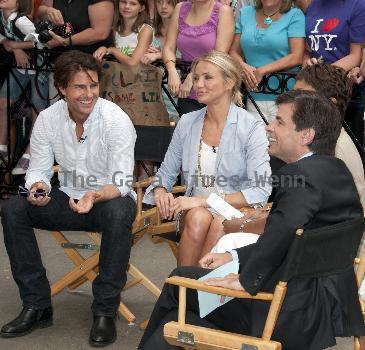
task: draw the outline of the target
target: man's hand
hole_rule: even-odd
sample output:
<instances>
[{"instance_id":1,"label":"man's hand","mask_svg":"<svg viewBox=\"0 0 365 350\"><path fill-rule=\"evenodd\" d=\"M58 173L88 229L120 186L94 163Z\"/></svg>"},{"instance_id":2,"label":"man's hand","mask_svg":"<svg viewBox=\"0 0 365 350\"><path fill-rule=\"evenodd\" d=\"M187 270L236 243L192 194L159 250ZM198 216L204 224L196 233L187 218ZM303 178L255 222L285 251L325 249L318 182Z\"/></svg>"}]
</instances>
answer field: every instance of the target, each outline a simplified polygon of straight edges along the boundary
<instances>
[{"instance_id":1,"label":"man's hand","mask_svg":"<svg viewBox=\"0 0 365 350\"><path fill-rule=\"evenodd\" d=\"M199 260L199 263L200 267L210 269L214 269L223 265L233 260L232 255L229 253L207 253L204 257Z\"/></svg>"},{"instance_id":2,"label":"man's hand","mask_svg":"<svg viewBox=\"0 0 365 350\"><path fill-rule=\"evenodd\" d=\"M231 273L226 276L222 278L212 278L205 281L204 283L211 286L214 286L226 288L239 291L245 291L239 280L239 276L240 275ZM223 304L225 300L226 296L221 296L220 302Z\"/></svg>"},{"instance_id":3,"label":"man's hand","mask_svg":"<svg viewBox=\"0 0 365 350\"><path fill-rule=\"evenodd\" d=\"M87 192L76 204L75 200L72 198L70 198L69 203L71 209L75 212L79 214L85 214L89 212L92 208L95 202L100 196L101 195L96 192Z\"/></svg>"},{"instance_id":4,"label":"man's hand","mask_svg":"<svg viewBox=\"0 0 365 350\"><path fill-rule=\"evenodd\" d=\"M43 182L35 182L31 187L29 193L28 200L32 205L39 206L45 206L49 203L51 199L48 195L49 191L49 187ZM43 191L47 194L45 196L39 195L36 190Z\"/></svg>"}]
</instances>

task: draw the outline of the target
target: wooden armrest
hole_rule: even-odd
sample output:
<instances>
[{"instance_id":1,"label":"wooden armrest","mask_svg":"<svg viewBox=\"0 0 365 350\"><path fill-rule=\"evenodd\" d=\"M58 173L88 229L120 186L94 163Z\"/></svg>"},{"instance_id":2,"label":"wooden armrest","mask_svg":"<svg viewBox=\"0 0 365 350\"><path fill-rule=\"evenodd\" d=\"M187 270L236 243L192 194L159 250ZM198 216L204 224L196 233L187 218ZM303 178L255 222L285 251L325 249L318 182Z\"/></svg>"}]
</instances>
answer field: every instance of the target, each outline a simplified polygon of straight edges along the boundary
<instances>
[{"instance_id":1,"label":"wooden armrest","mask_svg":"<svg viewBox=\"0 0 365 350\"><path fill-rule=\"evenodd\" d=\"M226 288L206 285L204 282L193 279L182 277L176 276L166 278L165 282L174 285L206 292L237 298L253 299L260 300L271 301L273 298L273 294L269 293L258 293L257 295L253 296L246 292L234 290Z\"/></svg>"},{"instance_id":2,"label":"wooden armrest","mask_svg":"<svg viewBox=\"0 0 365 350\"><path fill-rule=\"evenodd\" d=\"M173 187L171 192L174 194L179 193L184 193L186 190L186 186L180 185L182 186L175 186Z\"/></svg>"},{"instance_id":3,"label":"wooden armrest","mask_svg":"<svg viewBox=\"0 0 365 350\"><path fill-rule=\"evenodd\" d=\"M153 176L146 179L140 181L134 182L132 186L135 188L145 188L152 184L153 180L154 182L156 178Z\"/></svg>"}]
</instances>

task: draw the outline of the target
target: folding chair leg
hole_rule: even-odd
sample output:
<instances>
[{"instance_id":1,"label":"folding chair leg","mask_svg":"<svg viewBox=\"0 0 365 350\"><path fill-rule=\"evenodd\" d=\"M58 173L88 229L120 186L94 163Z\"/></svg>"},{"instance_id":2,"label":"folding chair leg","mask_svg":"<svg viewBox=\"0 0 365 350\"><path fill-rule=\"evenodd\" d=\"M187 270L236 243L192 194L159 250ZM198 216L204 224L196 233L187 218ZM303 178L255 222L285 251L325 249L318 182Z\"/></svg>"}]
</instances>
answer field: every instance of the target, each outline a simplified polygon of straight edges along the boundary
<instances>
[{"instance_id":1,"label":"folding chair leg","mask_svg":"<svg viewBox=\"0 0 365 350\"><path fill-rule=\"evenodd\" d=\"M86 260L67 274L62 278L56 282L51 286L51 297L57 294L61 291L92 270L98 265L99 259L99 253L95 253L95 254Z\"/></svg>"},{"instance_id":2,"label":"folding chair leg","mask_svg":"<svg viewBox=\"0 0 365 350\"><path fill-rule=\"evenodd\" d=\"M157 297L159 297L161 293L161 290L151 281L138 269L132 264L129 264L128 272L131 276L140 281L139 283L140 283L153 294Z\"/></svg>"}]
</instances>

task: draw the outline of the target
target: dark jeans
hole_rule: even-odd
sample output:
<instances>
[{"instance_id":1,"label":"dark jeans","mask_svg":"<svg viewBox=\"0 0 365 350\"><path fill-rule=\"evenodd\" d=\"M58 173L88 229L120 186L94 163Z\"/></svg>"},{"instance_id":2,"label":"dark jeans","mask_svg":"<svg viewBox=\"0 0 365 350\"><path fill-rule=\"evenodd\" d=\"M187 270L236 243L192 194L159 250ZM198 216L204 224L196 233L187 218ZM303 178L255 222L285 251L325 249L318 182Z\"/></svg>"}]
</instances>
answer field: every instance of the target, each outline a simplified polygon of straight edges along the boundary
<instances>
[{"instance_id":1,"label":"dark jeans","mask_svg":"<svg viewBox=\"0 0 365 350\"><path fill-rule=\"evenodd\" d=\"M13 277L18 286L23 306L41 309L51 306L50 286L42 262L33 228L48 230L77 231L100 231L102 235L99 264L99 273L92 286L94 297L92 308L94 314L100 316L115 316L120 302L120 294L126 282L126 272L129 260L132 240L131 227L135 217L136 207L134 200L129 197L120 197L104 202L96 203L88 214L78 214L72 211L69 206L69 196L55 188L50 194L51 200L45 207L38 207L30 204L24 197L14 197L3 204L2 211L2 221L5 244L10 261Z\"/></svg>"}]
</instances>

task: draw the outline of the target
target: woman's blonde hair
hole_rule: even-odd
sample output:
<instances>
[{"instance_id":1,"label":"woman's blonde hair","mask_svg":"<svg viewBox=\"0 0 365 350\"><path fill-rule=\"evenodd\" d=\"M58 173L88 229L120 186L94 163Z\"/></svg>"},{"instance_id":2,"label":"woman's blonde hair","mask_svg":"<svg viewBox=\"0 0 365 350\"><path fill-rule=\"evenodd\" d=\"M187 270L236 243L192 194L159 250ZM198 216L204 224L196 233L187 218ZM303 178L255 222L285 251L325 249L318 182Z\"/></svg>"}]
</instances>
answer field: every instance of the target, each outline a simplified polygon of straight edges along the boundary
<instances>
[{"instance_id":1,"label":"woman's blonde hair","mask_svg":"<svg viewBox=\"0 0 365 350\"><path fill-rule=\"evenodd\" d=\"M225 80L233 82L232 95L232 101L237 105L241 107L243 106L242 95L240 90L242 82L241 71L238 63L227 54L223 52L215 50L213 50L196 59L192 65L192 72L194 73L196 67L199 62L203 61L211 63L218 67Z\"/></svg>"},{"instance_id":2,"label":"woman's blonde hair","mask_svg":"<svg viewBox=\"0 0 365 350\"><path fill-rule=\"evenodd\" d=\"M289 11L293 6L293 0L281 0L282 3L280 9L280 13L284 13ZM255 6L255 7L257 10L262 8L263 6L261 0L255 0L256 5Z\"/></svg>"}]
</instances>

